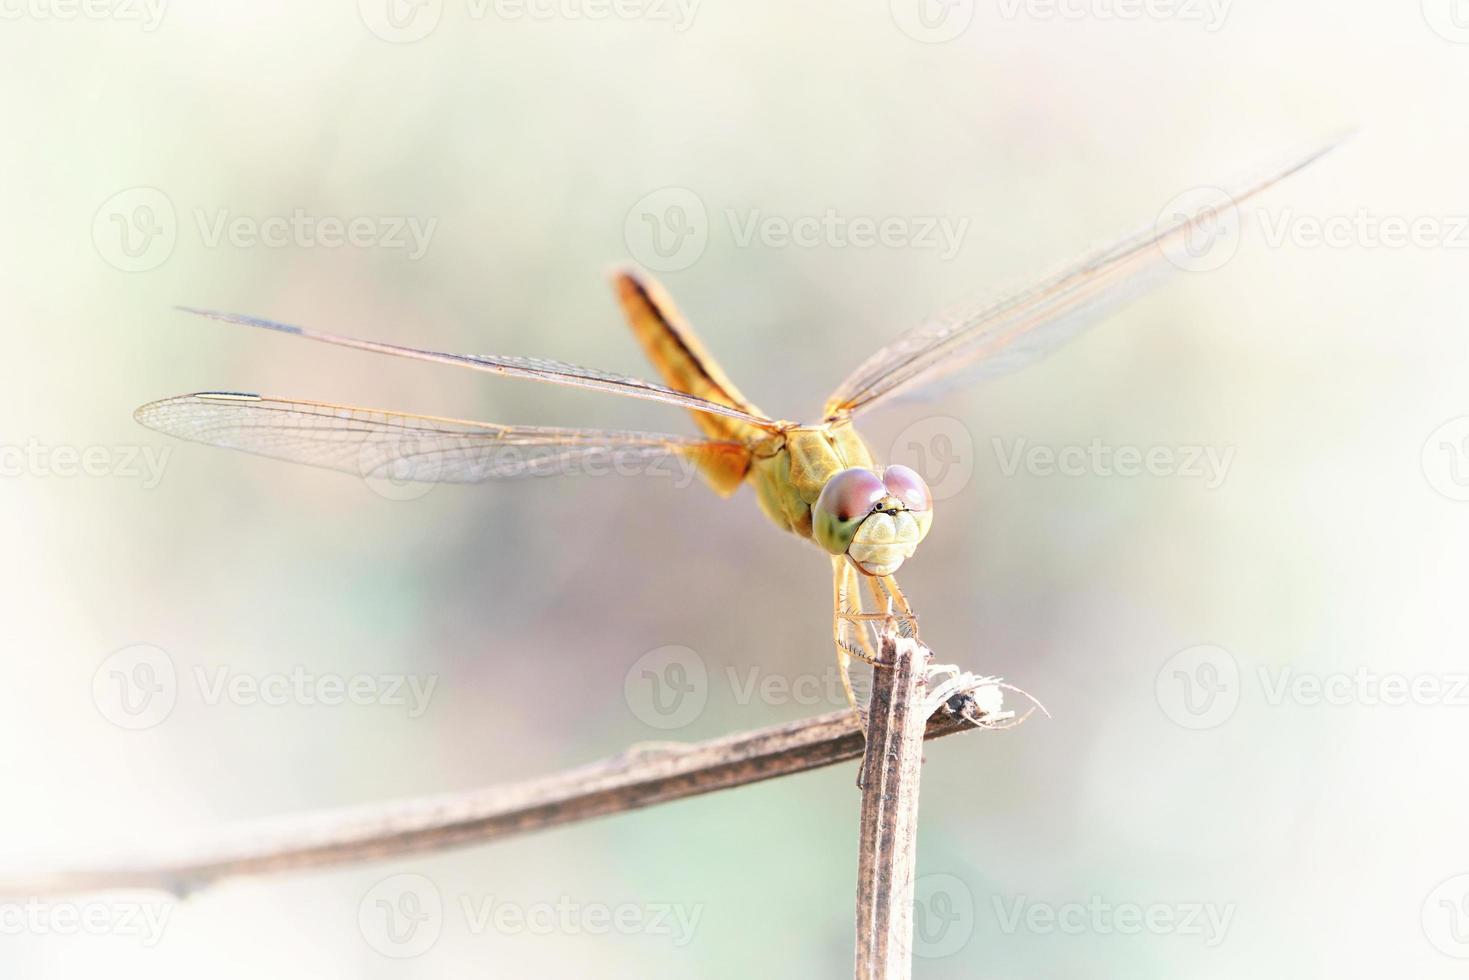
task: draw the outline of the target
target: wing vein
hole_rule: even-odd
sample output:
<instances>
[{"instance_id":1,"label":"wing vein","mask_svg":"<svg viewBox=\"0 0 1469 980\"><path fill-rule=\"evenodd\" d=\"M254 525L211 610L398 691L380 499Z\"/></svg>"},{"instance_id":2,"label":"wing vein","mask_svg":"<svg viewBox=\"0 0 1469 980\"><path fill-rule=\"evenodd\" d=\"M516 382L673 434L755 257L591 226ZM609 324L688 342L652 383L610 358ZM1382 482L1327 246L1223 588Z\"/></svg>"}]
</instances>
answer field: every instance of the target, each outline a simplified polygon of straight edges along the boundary
<instances>
[{"instance_id":1,"label":"wing vein","mask_svg":"<svg viewBox=\"0 0 1469 980\"><path fill-rule=\"evenodd\" d=\"M138 409L134 416L145 426L180 438L371 478L389 475L393 480L432 483L475 483L495 479L591 472L587 466L573 472L570 464L595 460L613 465L686 457L697 465L725 454L748 454L742 444L644 432L501 425L320 403L202 392L153 402Z\"/></svg>"},{"instance_id":2,"label":"wing vein","mask_svg":"<svg viewBox=\"0 0 1469 980\"><path fill-rule=\"evenodd\" d=\"M276 331L338 346L431 362L450 364L500 375L606 392L612 394L675 405L691 410L729 417L769 430L776 427L770 419L640 379L547 359L488 354L476 355L447 353L326 333L246 315L180 306L180 310L223 322Z\"/></svg>"}]
</instances>

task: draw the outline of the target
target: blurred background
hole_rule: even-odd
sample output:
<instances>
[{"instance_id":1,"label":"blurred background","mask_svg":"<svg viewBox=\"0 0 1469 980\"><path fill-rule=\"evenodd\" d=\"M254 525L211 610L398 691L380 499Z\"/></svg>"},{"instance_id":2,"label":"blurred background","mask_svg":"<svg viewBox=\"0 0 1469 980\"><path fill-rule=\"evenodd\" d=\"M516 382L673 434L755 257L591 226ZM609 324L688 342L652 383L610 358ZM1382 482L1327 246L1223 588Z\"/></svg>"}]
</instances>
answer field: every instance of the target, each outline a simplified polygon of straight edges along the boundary
<instances>
[{"instance_id":1,"label":"blurred background","mask_svg":"<svg viewBox=\"0 0 1469 980\"><path fill-rule=\"evenodd\" d=\"M1355 124L1355 140L1240 212L1179 276L1044 363L1005 379L863 417L878 456L921 468L940 496L933 534L901 576L939 658L1005 677L1043 700L1052 718L930 745L924 774L915 974L924 977L1460 976L1469 952L1469 859L1462 766L1469 708L1462 616L1469 555L1469 392L1465 392L1469 11L1460 0L1396 3L1236 0L949 0L751 5L703 0L366 0L328 4L20 1L3 7L0 357L0 779L0 864L46 866L191 839L251 819L473 788L554 772L651 740L709 738L839 707L829 641L830 567L819 551L771 528L747 488L729 502L676 479L567 478L470 487L396 487L167 439L132 422L143 401L220 388L496 421L694 432L676 409L334 349L187 317L174 304L207 305L440 350L537 355L647 376L605 281L615 262L654 269L737 383L771 415L809 419L852 366L932 310L1032 277L1191 198ZM106 895L0 905L0 972L13 977L812 977L850 973L858 795L848 765L480 848L353 869L221 884L189 899Z\"/></svg>"}]
</instances>

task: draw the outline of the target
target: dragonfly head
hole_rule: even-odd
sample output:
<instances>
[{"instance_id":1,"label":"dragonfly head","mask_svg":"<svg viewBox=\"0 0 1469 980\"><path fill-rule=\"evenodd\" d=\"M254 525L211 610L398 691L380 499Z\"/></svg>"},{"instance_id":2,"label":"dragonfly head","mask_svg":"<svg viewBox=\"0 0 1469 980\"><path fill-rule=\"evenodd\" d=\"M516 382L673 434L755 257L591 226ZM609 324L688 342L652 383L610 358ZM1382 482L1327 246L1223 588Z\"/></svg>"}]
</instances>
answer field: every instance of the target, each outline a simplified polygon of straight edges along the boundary
<instances>
[{"instance_id":1,"label":"dragonfly head","mask_svg":"<svg viewBox=\"0 0 1469 980\"><path fill-rule=\"evenodd\" d=\"M922 478L909 467L895 465L887 467L880 476L869 469L853 468L838 472L826 482L812 511L813 537L832 555L844 555L862 573L874 576L891 575L912 555L929 530L932 518L932 495Z\"/></svg>"}]
</instances>

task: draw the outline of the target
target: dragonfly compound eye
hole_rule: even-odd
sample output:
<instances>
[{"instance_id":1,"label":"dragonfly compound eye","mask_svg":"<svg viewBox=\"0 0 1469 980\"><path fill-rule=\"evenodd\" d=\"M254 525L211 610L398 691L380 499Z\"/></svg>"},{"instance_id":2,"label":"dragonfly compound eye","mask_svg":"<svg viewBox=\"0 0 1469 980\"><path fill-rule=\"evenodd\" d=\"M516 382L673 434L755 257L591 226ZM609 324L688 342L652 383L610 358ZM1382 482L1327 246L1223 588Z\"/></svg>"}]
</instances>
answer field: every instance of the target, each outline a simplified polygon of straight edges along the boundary
<instances>
[{"instance_id":1,"label":"dragonfly compound eye","mask_svg":"<svg viewBox=\"0 0 1469 980\"><path fill-rule=\"evenodd\" d=\"M858 528L889 492L881 479L868 469L852 468L837 473L826 482L812 511L813 535L818 544L833 555L845 554Z\"/></svg>"},{"instance_id":2,"label":"dragonfly compound eye","mask_svg":"<svg viewBox=\"0 0 1469 980\"><path fill-rule=\"evenodd\" d=\"M891 465L886 468L883 475L883 481L889 493L900 500L909 511L918 512L932 511L932 495L927 485L920 475L909 467L898 465Z\"/></svg>"},{"instance_id":3,"label":"dragonfly compound eye","mask_svg":"<svg viewBox=\"0 0 1469 980\"><path fill-rule=\"evenodd\" d=\"M912 555L929 531L933 517L932 496L926 484L918 474L909 468L895 465L887 468L881 481L866 470L846 470L827 482L813 512L813 531L818 542L833 554L844 554L860 572L872 576L890 576Z\"/></svg>"}]
</instances>

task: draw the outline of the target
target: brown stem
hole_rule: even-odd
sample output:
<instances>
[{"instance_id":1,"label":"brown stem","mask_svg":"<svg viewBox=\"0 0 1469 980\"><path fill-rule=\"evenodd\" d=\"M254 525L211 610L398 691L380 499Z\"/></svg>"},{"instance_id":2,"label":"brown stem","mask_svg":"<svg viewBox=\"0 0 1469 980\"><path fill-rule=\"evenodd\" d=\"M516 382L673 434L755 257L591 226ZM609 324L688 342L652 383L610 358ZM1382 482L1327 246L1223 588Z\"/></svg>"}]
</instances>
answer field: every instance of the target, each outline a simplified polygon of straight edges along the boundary
<instances>
[{"instance_id":1,"label":"brown stem","mask_svg":"<svg viewBox=\"0 0 1469 980\"><path fill-rule=\"evenodd\" d=\"M930 652L915 640L898 636L891 630L883 636L881 659L883 666L874 672L873 695L869 706L866 753L863 764L863 793L860 822L855 975L858 980L907 980L911 975L912 924L919 788L925 725L929 713L924 710Z\"/></svg>"},{"instance_id":2,"label":"brown stem","mask_svg":"<svg viewBox=\"0 0 1469 980\"><path fill-rule=\"evenodd\" d=\"M121 888L162 889L182 896L226 877L306 870L355 862L373 861L470 845L797 773L857 758L863 751L863 733L855 713L846 710L704 742L635 749L573 770L524 782L463 793L306 815L242 830L191 848L171 848L124 861L109 861L93 868L32 874L0 873L0 896L37 896ZM976 727L943 709L928 721L926 737L940 737Z\"/></svg>"}]
</instances>

